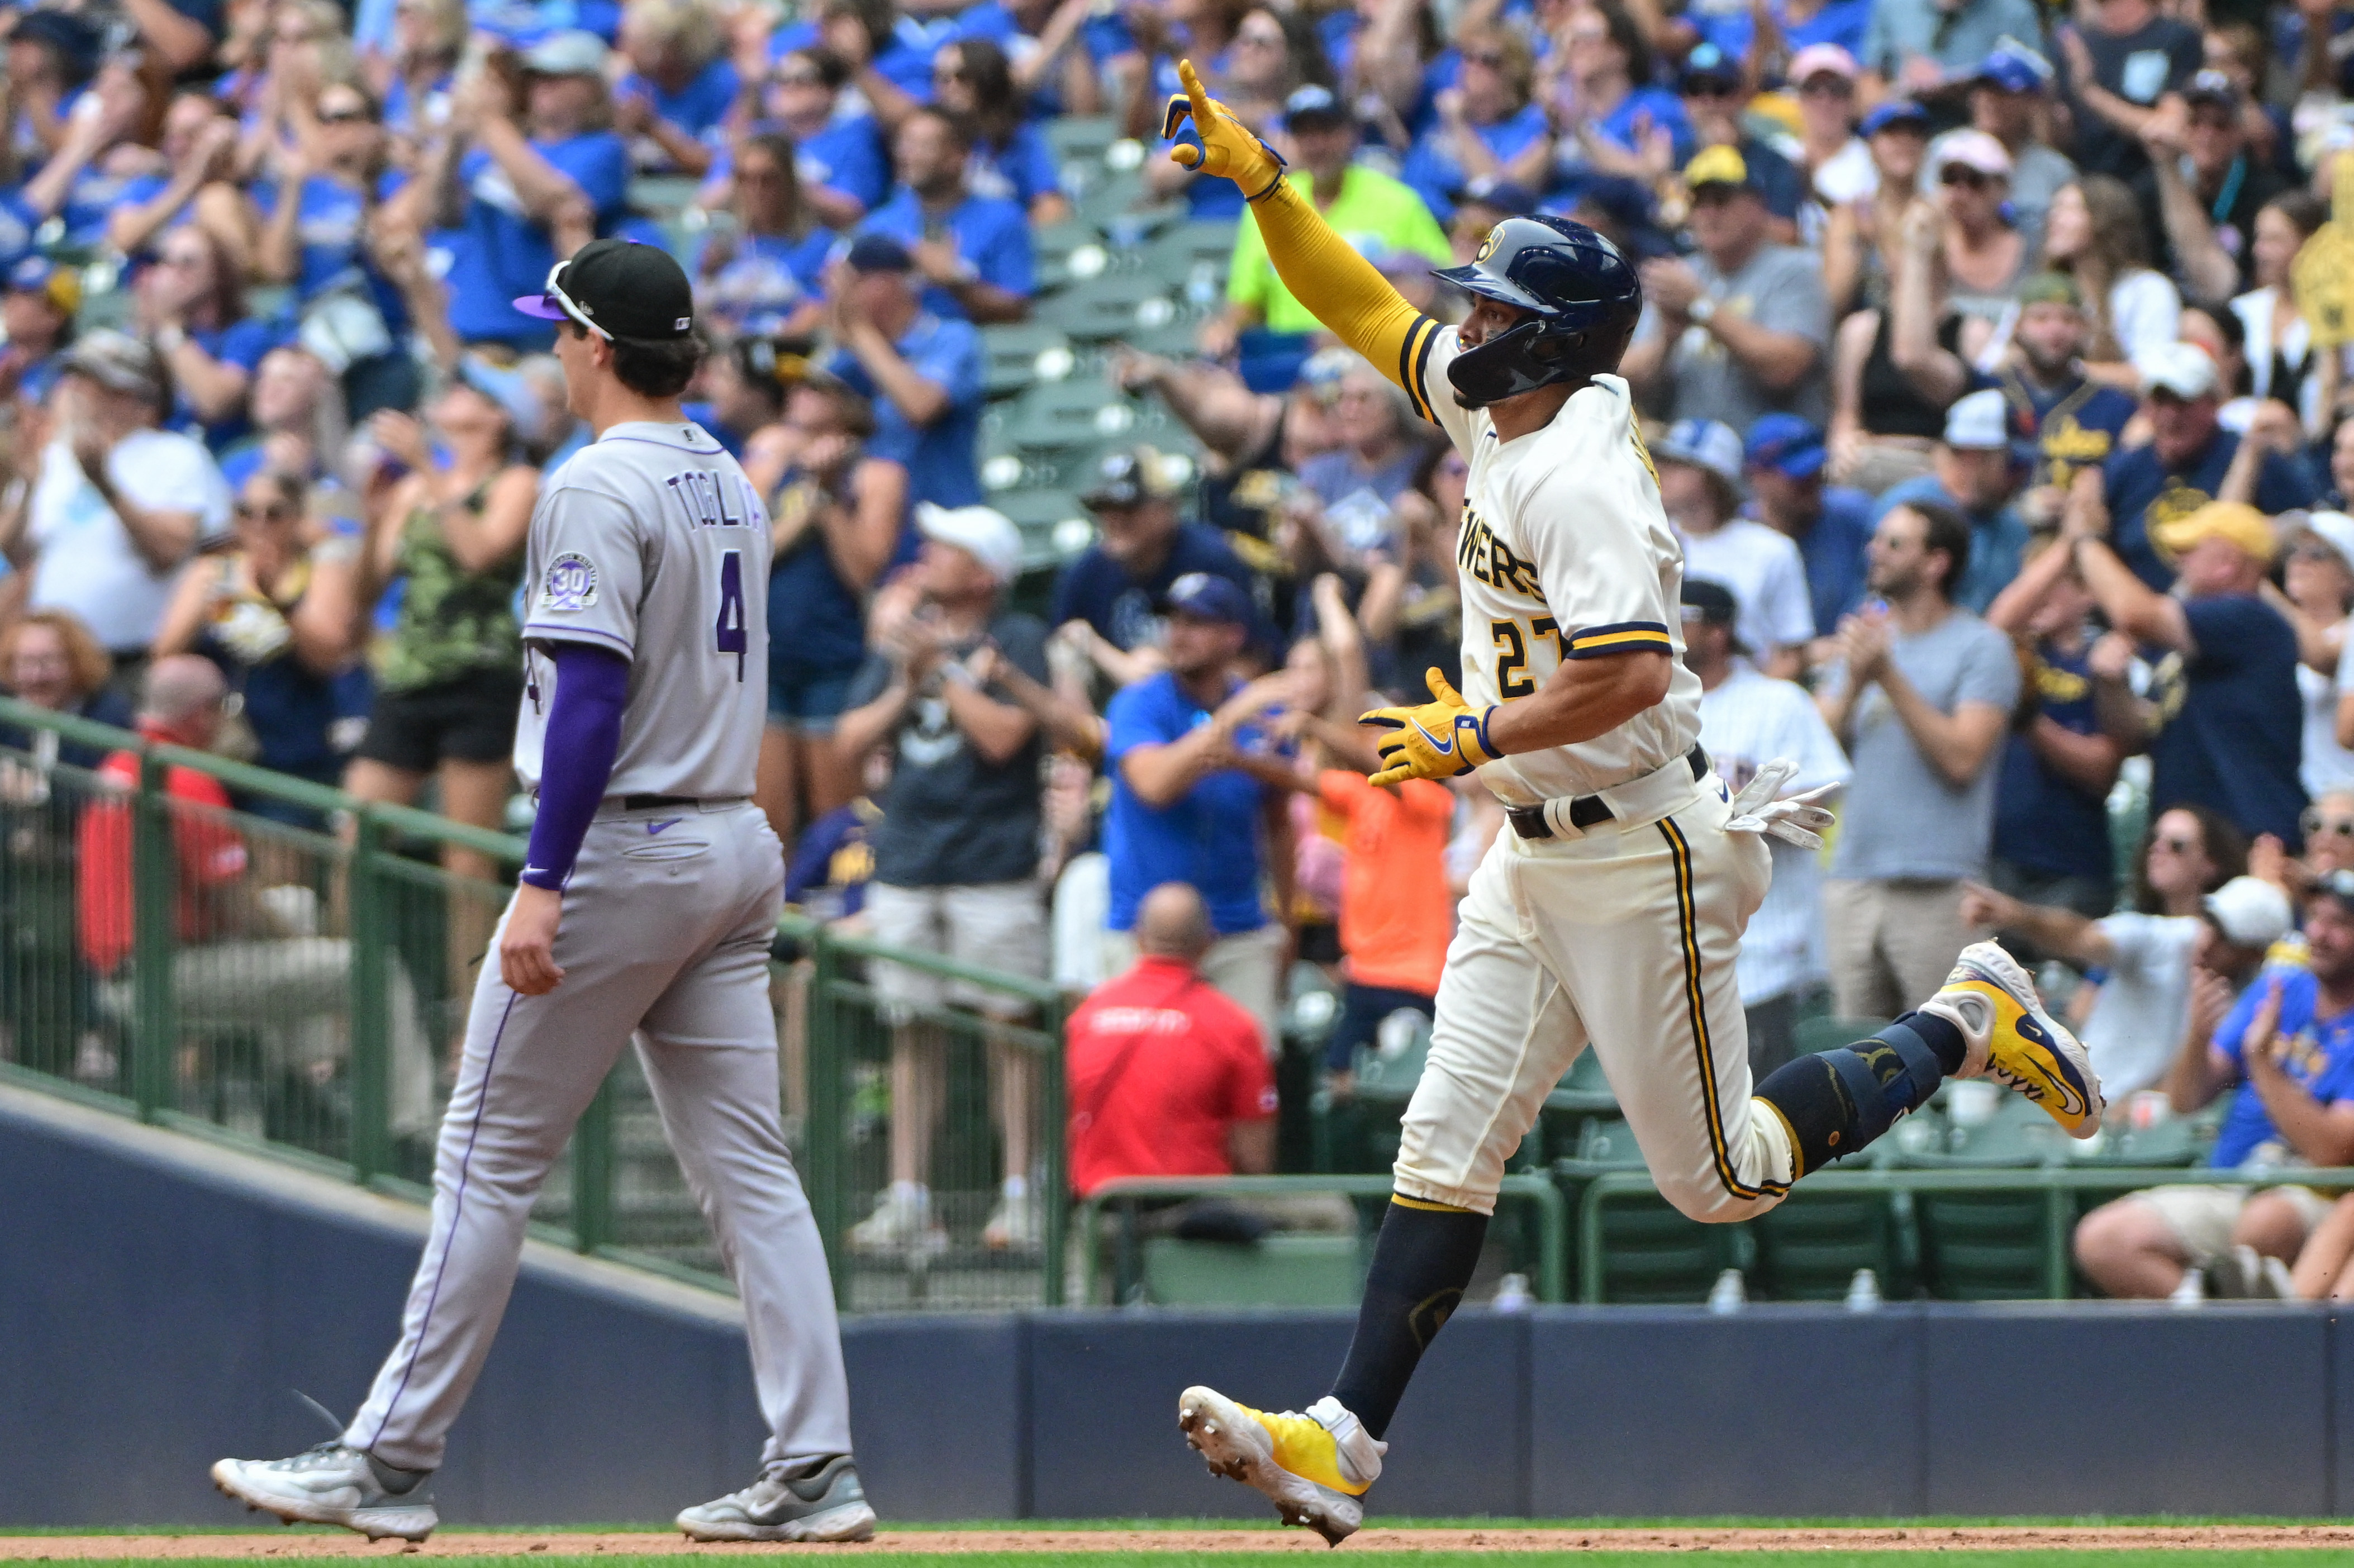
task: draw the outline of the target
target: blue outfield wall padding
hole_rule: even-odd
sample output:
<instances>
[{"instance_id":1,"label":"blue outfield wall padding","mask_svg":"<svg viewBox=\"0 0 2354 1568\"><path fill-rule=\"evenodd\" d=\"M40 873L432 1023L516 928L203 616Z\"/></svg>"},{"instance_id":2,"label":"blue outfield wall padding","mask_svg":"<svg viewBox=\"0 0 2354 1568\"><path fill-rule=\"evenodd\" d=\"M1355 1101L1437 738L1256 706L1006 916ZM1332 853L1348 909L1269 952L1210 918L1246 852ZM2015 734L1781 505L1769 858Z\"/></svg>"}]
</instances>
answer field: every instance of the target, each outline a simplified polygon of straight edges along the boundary
<instances>
[{"instance_id":1,"label":"blue outfield wall padding","mask_svg":"<svg viewBox=\"0 0 2354 1568\"><path fill-rule=\"evenodd\" d=\"M1917 1313L1901 1305L1869 1313L1808 1307L1755 1308L1725 1318L1697 1308L1574 1308L1540 1309L1531 1317L1532 1511L1538 1517L1734 1515L1775 1517L1914 1515L1922 1512L1924 1436L1917 1414L1920 1354Z\"/></svg>"},{"instance_id":2,"label":"blue outfield wall padding","mask_svg":"<svg viewBox=\"0 0 2354 1568\"><path fill-rule=\"evenodd\" d=\"M1400 1408L1373 1516L2203 1514L2326 1516L2354 1503L2354 1319L2318 1306L2211 1305L2204 1308L2080 1304L1755 1307L1732 1318L1669 1307L1462 1312L1440 1336ZM326 1435L289 1393L300 1388L339 1412L355 1408L391 1340L423 1229L420 1211L212 1145L0 1087L0 1525L232 1524L247 1519L209 1487L212 1458L291 1453ZM1302 1407L1325 1393L1347 1347L1350 1313L1108 1311L854 1319L843 1330L862 1470L885 1519L1267 1516L1257 1496L1208 1474L1174 1426L1178 1393L1198 1381L1268 1408ZM451 1522L655 1521L750 1479L762 1437L736 1305L691 1287L534 1245L474 1399L452 1431L436 1496Z\"/></svg>"},{"instance_id":3,"label":"blue outfield wall padding","mask_svg":"<svg viewBox=\"0 0 2354 1568\"><path fill-rule=\"evenodd\" d=\"M1930 1435L1925 1511L1932 1514L2327 1515L2347 1505L2330 1485L2333 1327L2323 1308L2222 1306L2188 1312L2158 1302L2089 1307L1933 1305L1923 1309L1922 1415Z\"/></svg>"}]
</instances>

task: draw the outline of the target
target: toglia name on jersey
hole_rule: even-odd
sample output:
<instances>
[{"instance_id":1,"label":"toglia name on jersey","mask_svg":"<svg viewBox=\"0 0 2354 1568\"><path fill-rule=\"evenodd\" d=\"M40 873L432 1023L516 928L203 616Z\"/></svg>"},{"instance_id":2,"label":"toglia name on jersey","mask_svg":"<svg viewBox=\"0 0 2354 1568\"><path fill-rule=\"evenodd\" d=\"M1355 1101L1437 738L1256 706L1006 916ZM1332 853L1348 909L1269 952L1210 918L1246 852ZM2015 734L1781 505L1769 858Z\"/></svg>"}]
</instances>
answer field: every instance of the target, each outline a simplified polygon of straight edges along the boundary
<instances>
[{"instance_id":1,"label":"toglia name on jersey","mask_svg":"<svg viewBox=\"0 0 2354 1568\"><path fill-rule=\"evenodd\" d=\"M1499 539L1467 503L1458 538L1458 567L1475 578L1496 588L1542 601L1543 597L1533 562L1520 558L1502 540Z\"/></svg>"},{"instance_id":2,"label":"toglia name on jersey","mask_svg":"<svg viewBox=\"0 0 2354 1568\"><path fill-rule=\"evenodd\" d=\"M664 482L680 503L690 526L707 527L746 527L765 522L764 510L748 480L738 478L731 484L709 470L697 469L673 473ZM730 489L737 490L737 511L728 511Z\"/></svg>"}]
</instances>

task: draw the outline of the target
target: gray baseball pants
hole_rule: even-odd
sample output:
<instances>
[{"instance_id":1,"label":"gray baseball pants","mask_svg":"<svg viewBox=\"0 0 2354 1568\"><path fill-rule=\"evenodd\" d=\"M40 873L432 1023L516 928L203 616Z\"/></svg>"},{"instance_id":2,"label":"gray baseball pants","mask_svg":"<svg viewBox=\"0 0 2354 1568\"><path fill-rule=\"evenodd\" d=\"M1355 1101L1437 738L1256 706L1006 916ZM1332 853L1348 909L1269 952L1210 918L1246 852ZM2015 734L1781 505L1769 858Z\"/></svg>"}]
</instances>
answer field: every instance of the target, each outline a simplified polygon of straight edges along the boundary
<instances>
[{"instance_id":1,"label":"gray baseball pants","mask_svg":"<svg viewBox=\"0 0 2354 1568\"><path fill-rule=\"evenodd\" d=\"M407 1303L400 1339L343 1440L400 1469L438 1468L447 1433L478 1377L512 1292L530 1208L548 1170L632 1033L663 1125L744 1302L758 1404L769 1431L763 1464L850 1452L846 1384L830 1277L812 1214L780 1133L778 1047L766 965L782 889L781 848L758 808L740 801L627 812L611 802L591 824L568 887L554 955L566 978L549 995L522 997L501 979L494 938L474 993L462 1065L439 1137L429 1234Z\"/></svg>"}]
</instances>

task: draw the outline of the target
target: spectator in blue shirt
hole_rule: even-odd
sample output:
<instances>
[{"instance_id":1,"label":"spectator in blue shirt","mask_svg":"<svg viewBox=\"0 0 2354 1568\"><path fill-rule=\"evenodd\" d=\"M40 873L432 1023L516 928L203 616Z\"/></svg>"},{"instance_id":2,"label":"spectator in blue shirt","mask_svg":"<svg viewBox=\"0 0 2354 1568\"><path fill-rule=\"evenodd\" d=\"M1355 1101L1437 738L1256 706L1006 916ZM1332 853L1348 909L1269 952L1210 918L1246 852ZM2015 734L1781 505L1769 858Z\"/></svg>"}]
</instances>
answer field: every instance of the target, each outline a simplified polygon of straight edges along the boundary
<instances>
[{"instance_id":1,"label":"spectator in blue shirt","mask_svg":"<svg viewBox=\"0 0 2354 1568\"><path fill-rule=\"evenodd\" d=\"M618 48L631 68L614 88L617 128L634 138L631 150L637 168L652 171L674 171L699 177L708 172L725 120L735 106L743 86L734 64L726 58L721 21L704 0L632 0L624 11Z\"/></svg>"},{"instance_id":2,"label":"spectator in blue shirt","mask_svg":"<svg viewBox=\"0 0 2354 1568\"><path fill-rule=\"evenodd\" d=\"M941 111L919 108L904 121L894 137L894 156L901 188L860 225L860 234L889 236L903 243L927 282L924 304L936 314L984 323L1025 320L1033 286L1033 260L1026 214L1012 201L976 195L966 185L972 134L962 122Z\"/></svg>"},{"instance_id":3,"label":"spectator in blue shirt","mask_svg":"<svg viewBox=\"0 0 2354 1568\"><path fill-rule=\"evenodd\" d=\"M2118 633L2158 651L2147 724L2153 763L2151 800L2206 806L2251 837L2268 832L2293 848L2300 842L2306 795L2300 779L2304 709L2295 676L2300 652L2296 630L2261 595L2275 547L2273 526L2261 513L2241 502L2211 502L2158 528L2156 540L2179 569L2178 592L2151 589L2078 512L2072 519L2077 563L2099 608ZM2131 707L2122 697L2122 658L2101 659L2097 650L2093 670L2110 684L2113 710Z\"/></svg>"},{"instance_id":4,"label":"spectator in blue shirt","mask_svg":"<svg viewBox=\"0 0 2354 1568\"><path fill-rule=\"evenodd\" d=\"M821 224L838 230L853 227L884 199L891 185L889 163L877 122L870 114L836 115L839 98L849 74L839 58L814 47L787 52L777 63L769 78L765 107L776 128L789 137L796 154L795 170L802 198ZM723 151L714 176L726 174L728 159Z\"/></svg>"},{"instance_id":5,"label":"spectator in blue shirt","mask_svg":"<svg viewBox=\"0 0 2354 1568\"><path fill-rule=\"evenodd\" d=\"M1797 542L1804 564L1815 627L1834 628L1862 603L1866 591L1866 549L1872 533L1875 503L1864 491L1826 484L1827 450L1823 430L1797 415L1771 412L1753 424L1744 445L1744 464L1751 497L1745 512Z\"/></svg>"},{"instance_id":6,"label":"spectator in blue shirt","mask_svg":"<svg viewBox=\"0 0 2354 1568\"><path fill-rule=\"evenodd\" d=\"M1055 160L1042 131L1029 117L1029 103L1016 82L1004 49L984 38L966 38L943 46L933 61L935 102L949 113L969 118L976 132L965 178L973 196L1013 202L1025 212L1033 225L1045 226L1068 217L1072 205L1062 192Z\"/></svg>"},{"instance_id":7,"label":"spectator in blue shirt","mask_svg":"<svg viewBox=\"0 0 2354 1568\"><path fill-rule=\"evenodd\" d=\"M276 328L247 316L242 275L210 231L190 224L166 238L157 262L140 275L137 286L141 315L169 373L176 398L170 424L202 437L217 454L246 433L252 376L261 359L281 339Z\"/></svg>"},{"instance_id":8,"label":"spectator in blue shirt","mask_svg":"<svg viewBox=\"0 0 2354 1568\"><path fill-rule=\"evenodd\" d=\"M1057 627L1083 621L1097 640L1097 662L1109 662L1122 683L1147 667L1119 663L1115 655L1150 649L1160 641L1173 583L1199 573L1221 577L1249 594L1257 588L1252 574L1215 527L1181 520L1176 503L1181 484L1169 460L1148 446L1108 454L1081 499L1101 524L1101 538L1065 568L1055 588L1052 619Z\"/></svg>"},{"instance_id":9,"label":"spectator in blue shirt","mask_svg":"<svg viewBox=\"0 0 2354 1568\"><path fill-rule=\"evenodd\" d=\"M2152 436L2148 443L2115 453L2105 464L2103 488L2111 539L2117 553L2147 587L2163 592L2174 580L2174 565L2151 540L2153 532L2169 520L2187 517L2211 500L2225 498L2248 501L2268 516L2311 504L2318 492L2309 470L2297 458L2253 449L2243 456L2243 439L2219 424L2221 389L2215 363L2203 350L2179 342L2141 356L2143 408L2148 417Z\"/></svg>"},{"instance_id":10,"label":"spectator in blue shirt","mask_svg":"<svg viewBox=\"0 0 2354 1568\"><path fill-rule=\"evenodd\" d=\"M1247 683L1235 672L1257 616L1247 593L1225 578L1196 572L1172 584L1163 639L1167 668L1119 692L1107 709L1106 764L1113 783L1103 834L1109 874L1108 928L1122 947L1146 893L1165 882L1187 884L1202 894L1216 938L1201 966L1204 979L1258 1019L1267 1049L1275 1049L1288 934L1285 924L1269 916L1261 880L1272 881L1278 911L1290 909L1294 851L1289 814L1290 767L1260 726L1288 696L1295 678L1286 670ZM1132 952L1115 952L1112 969L1126 969Z\"/></svg>"},{"instance_id":11,"label":"spectator in blue shirt","mask_svg":"<svg viewBox=\"0 0 2354 1568\"><path fill-rule=\"evenodd\" d=\"M1652 51L1641 25L1615 0L1605 0L1575 15L1564 32L1564 117L1570 121L1555 147L1558 178L1547 183L1554 189L1573 188L1583 177L1596 174L1633 177L1652 185L1668 168L1681 168L1692 156L1693 142L1681 101L1675 94L1651 85L1654 74Z\"/></svg>"},{"instance_id":12,"label":"spectator in blue shirt","mask_svg":"<svg viewBox=\"0 0 2354 1568\"><path fill-rule=\"evenodd\" d=\"M1865 101L1875 102L1894 93L1915 94L1967 80L2004 37L2032 41L2041 37L2042 16L2032 0L1880 0L1872 5L1863 47L1856 54L1866 74Z\"/></svg>"},{"instance_id":13,"label":"spectator in blue shirt","mask_svg":"<svg viewBox=\"0 0 2354 1568\"><path fill-rule=\"evenodd\" d=\"M1764 33L1756 27L1757 8L1751 6L1697 9L1687 15L1700 27L1703 38L1735 61L1745 61L1755 49L1762 81L1774 81L1782 75L1778 62L1815 45L1835 45L1855 57L1862 56L1874 5L1871 0L1769 0L1764 13L1773 26Z\"/></svg>"},{"instance_id":14,"label":"spectator in blue shirt","mask_svg":"<svg viewBox=\"0 0 2354 1568\"><path fill-rule=\"evenodd\" d=\"M810 211L797 172L792 144L785 135L766 132L745 139L738 148L731 177L734 229L706 229L690 269L696 281L696 302L711 323L732 334L803 336L813 334L823 319L822 272L836 238Z\"/></svg>"},{"instance_id":15,"label":"spectator in blue shirt","mask_svg":"<svg viewBox=\"0 0 2354 1568\"><path fill-rule=\"evenodd\" d=\"M869 454L901 463L908 471L908 499L952 508L979 503L983 494L974 460L979 421L985 395L985 362L979 334L969 322L929 314L915 291L912 259L907 247L886 234L869 234L855 240L827 282L833 335L840 345L831 368L873 405L875 426Z\"/></svg>"},{"instance_id":16,"label":"spectator in blue shirt","mask_svg":"<svg viewBox=\"0 0 2354 1568\"><path fill-rule=\"evenodd\" d=\"M1527 42L1511 29L1498 27L1468 32L1460 41L1462 65L1458 86L1437 95L1438 122L1417 137L1400 167L1399 177L1417 193L1443 224L1452 217L1454 195L1470 180L1483 176L1532 188L1543 185L1552 157L1551 130L1543 109L1531 101L1535 65Z\"/></svg>"},{"instance_id":17,"label":"spectator in blue shirt","mask_svg":"<svg viewBox=\"0 0 2354 1568\"><path fill-rule=\"evenodd\" d=\"M81 300L80 273L34 254L18 261L7 273L5 292L0 292L0 330L5 330L5 346L0 349L0 399L22 395L36 403L45 400L58 374L60 354L71 342L75 314Z\"/></svg>"},{"instance_id":18,"label":"spectator in blue shirt","mask_svg":"<svg viewBox=\"0 0 2354 1568\"><path fill-rule=\"evenodd\" d=\"M460 91L452 107L452 133L429 162L422 179L461 227L447 279L450 323L461 340L539 349L552 341L552 329L514 310L510 300L539 293L555 261L615 225L624 214L630 164L626 145L613 132L603 71L608 52L602 41L584 30L557 33L525 51L523 123L498 73L486 71Z\"/></svg>"},{"instance_id":19,"label":"spectator in blue shirt","mask_svg":"<svg viewBox=\"0 0 2354 1568\"><path fill-rule=\"evenodd\" d=\"M2177 1113L2187 1115L2236 1087L2210 1160L2211 1169L2227 1171L2298 1164L2333 1167L2354 1163L2354 873L2336 869L2323 875L2306 902L2304 926L2308 968L2268 968L2231 1003L2222 982L2203 966L2193 981L2192 1027L2163 1085ZM2331 1206L2328 1200L2306 1188L2247 1186L2159 1187L2134 1193L2097 1208L2079 1224L2074 1244L2077 1259L2097 1284L2114 1297L2156 1298L2171 1296L2193 1268L2232 1282L2232 1294L2282 1294L2279 1273L2262 1259L2292 1260Z\"/></svg>"}]
</instances>

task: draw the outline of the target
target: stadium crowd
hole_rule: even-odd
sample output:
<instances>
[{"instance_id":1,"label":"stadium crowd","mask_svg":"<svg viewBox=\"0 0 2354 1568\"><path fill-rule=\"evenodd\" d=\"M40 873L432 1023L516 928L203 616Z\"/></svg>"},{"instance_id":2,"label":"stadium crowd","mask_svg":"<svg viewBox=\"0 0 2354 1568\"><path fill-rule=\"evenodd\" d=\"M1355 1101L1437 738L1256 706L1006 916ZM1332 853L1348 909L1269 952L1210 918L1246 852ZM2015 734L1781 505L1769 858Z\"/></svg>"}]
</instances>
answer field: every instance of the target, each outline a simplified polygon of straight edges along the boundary
<instances>
[{"instance_id":1,"label":"stadium crowd","mask_svg":"<svg viewBox=\"0 0 2354 1568\"><path fill-rule=\"evenodd\" d=\"M1466 466L1373 367L1328 344L1272 270L1233 185L1172 164L1157 137L1180 55L1279 148L1323 215L1433 315L1464 309L1429 269L1469 259L1492 223L1534 210L1576 217L1639 259L1648 308L1625 364L1687 564L1684 630L1716 771L1735 789L1772 757L1846 790L1836 843L1821 861L1784 845L1740 963L1755 1065L1787 1060L1800 1017L1887 1018L1931 989L1981 929L2086 978L2073 1001L2119 1117L2148 1120L2225 1103L2216 1164L2354 1164L2354 400L2340 344L2354 252L2325 220L2354 127L2354 7L2312 0L89 0L6 9L0 293L0 681L21 700L219 747L282 772L488 827L512 826L523 542L541 479L583 443L542 324L510 307L591 236L669 246L695 277L710 350L694 407L769 498L777 548L760 800L790 850L792 898L896 943L1093 993L1071 1023L1072 1165L1082 1191L1115 1174L1267 1169L1278 1025L1295 963L1320 965L1345 989L1324 1083L1336 1095L1397 1012L1431 1011L1451 905L1503 821L1476 781L1372 789L1356 713L1460 665L1456 569L1492 570L1504 542L1461 528ZM2354 1285L2354 1207L2255 1182L2126 1199L2085 1222L2081 1261L2113 1293L2168 1295L2193 1270L2316 1296ZM1063 388L1161 434L1067 447L1051 482L1072 515L1043 514L995 368L1087 265L1116 274L1172 225L1234 225L1222 291L1173 281L1127 332L1044 346L1013 386ZM949 1081L939 1038L906 1022L893 1048L891 1181L854 1240L875 1251L938 1245L927 1160ZM985 1241L1035 1245L1034 1064L1005 1050L991 1065L1004 1182ZM128 952L127 862L105 824L83 834L74 962L116 984ZM1561 653L1503 624L1469 639L1508 696L1534 688ZM1010 1005L885 965L885 1002ZM227 917L183 903L182 941L241 938L265 920ZM221 843L183 845L183 876L239 880L245 861ZM2121 885L2111 800L2149 808Z\"/></svg>"}]
</instances>

